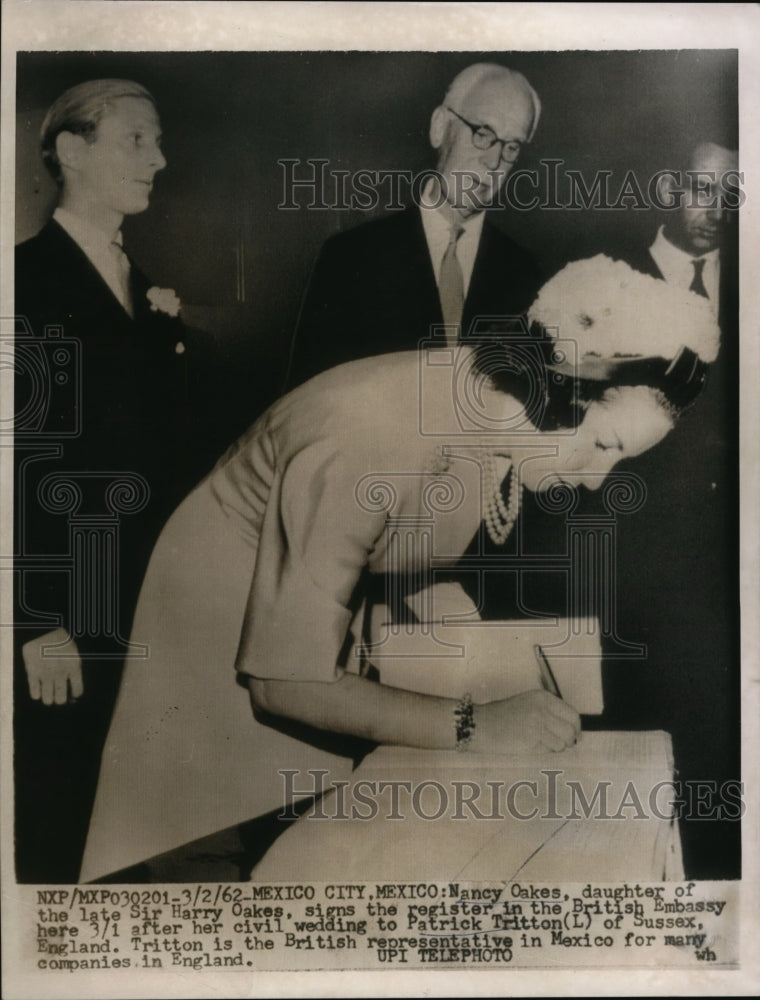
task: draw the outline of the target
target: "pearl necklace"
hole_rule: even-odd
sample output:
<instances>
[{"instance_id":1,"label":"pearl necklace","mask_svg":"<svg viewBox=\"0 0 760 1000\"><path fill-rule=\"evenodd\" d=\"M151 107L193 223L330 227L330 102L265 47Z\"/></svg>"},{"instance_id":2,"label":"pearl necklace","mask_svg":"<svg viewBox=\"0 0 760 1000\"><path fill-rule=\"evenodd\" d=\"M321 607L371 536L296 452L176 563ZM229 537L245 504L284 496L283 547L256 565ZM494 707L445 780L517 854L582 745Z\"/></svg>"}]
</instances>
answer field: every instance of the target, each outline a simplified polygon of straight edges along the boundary
<instances>
[{"instance_id":1,"label":"pearl necklace","mask_svg":"<svg viewBox=\"0 0 760 1000\"><path fill-rule=\"evenodd\" d=\"M494 453L485 449L481 452L482 460L485 503L484 518L489 536L496 545L503 545L508 537L519 515L522 495L522 485L511 460L507 471L510 481L508 503L504 502L501 487L501 481L496 472Z\"/></svg>"}]
</instances>

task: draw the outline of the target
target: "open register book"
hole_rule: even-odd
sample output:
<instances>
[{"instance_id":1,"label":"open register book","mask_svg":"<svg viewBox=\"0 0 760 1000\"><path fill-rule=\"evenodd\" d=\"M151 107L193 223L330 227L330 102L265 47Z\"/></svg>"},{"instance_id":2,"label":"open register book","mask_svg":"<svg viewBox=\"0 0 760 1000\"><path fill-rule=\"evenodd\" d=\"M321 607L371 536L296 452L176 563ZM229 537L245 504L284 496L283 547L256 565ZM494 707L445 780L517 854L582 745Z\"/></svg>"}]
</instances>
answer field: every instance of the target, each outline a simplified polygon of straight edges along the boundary
<instances>
[{"instance_id":1,"label":"open register book","mask_svg":"<svg viewBox=\"0 0 760 1000\"><path fill-rule=\"evenodd\" d=\"M594 881L683 879L680 845L671 803L674 772L670 736L664 732L589 732L583 733L578 745L564 751L495 756L383 746L368 755L352 775L352 781L325 794L315 813L307 812L277 840L251 876L255 880L473 880ZM377 670L381 685L457 699L468 692L477 705L545 686L536 647L543 651L562 697L583 714L602 713L600 624L591 618L483 622L460 587L444 583L412 597L413 624L391 622L388 605L375 606L362 657Z\"/></svg>"},{"instance_id":2,"label":"open register book","mask_svg":"<svg viewBox=\"0 0 760 1000\"><path fill-rule=\"evenodd\" d=\"M319 820L306 814L277 841L253 873L254 880L302 879L325 880L526 880L550 882L683 879L680 843L671 804L673 767L670 736L662 731L633 732L585 732L576 746L562 752L507 756L487 756L451 751L426 751L402 747L380 747L362 761L349 786L329 792L322 800Z\"/></svg>"}]
</instances>

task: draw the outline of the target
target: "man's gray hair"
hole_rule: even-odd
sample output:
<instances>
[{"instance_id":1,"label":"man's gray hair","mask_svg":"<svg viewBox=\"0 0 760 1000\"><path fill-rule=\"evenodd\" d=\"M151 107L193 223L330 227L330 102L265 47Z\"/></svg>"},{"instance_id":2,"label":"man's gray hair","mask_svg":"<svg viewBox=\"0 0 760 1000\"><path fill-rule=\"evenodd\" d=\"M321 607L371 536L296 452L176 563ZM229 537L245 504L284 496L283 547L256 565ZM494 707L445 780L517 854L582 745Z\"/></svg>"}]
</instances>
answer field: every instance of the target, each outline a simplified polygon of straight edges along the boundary
<instances>
[{"instance_id":1,"label":"man's gray hair","mask_svg":"<svg viewBox=\"0 0 760 1000\"><path fill-rule=\"evenodd\" d=\"M535 133L541 113L541 102L535 90L521 73L495 63L477 63L466 68L454 78L445 95L443 103L458 109L469 93L480 84L492 82L503 85L505 90L522 91L531 102L533 107L533 118L527 141L531 141Z\"/></svg>"}]
</instances>

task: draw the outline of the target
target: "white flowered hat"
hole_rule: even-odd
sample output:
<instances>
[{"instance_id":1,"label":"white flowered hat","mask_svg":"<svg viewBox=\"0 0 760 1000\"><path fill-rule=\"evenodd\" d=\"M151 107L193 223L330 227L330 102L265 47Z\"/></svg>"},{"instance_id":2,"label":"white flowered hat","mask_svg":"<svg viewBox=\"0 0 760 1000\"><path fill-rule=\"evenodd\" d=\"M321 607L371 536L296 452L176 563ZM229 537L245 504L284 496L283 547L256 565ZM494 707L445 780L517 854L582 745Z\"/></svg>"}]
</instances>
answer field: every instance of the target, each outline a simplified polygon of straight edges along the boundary
<instances>
[{"instance_id":1,"label":"white flowered hat","mask_svg":"<svg viewBox=\"0 0 760 1000\"><path fill-rule=\"evenodd\" d=\"M653 397L675 415L694 401L706 383L708 364L717 358L721 334L708 299L636 271L623 262L600 255L571 263L543 286L520 329L485 330L484 338L475 337L475 370L522 403L532 424L539 428L570 426L578 420L584 404L601 397L609 390L638 387L652 389Z\"/></svg>"},{"instance_id":2,"label":"white flowered hat","mask_svg":"<svg viewBox=\"0 0 760 1000\"><path fill-rule=\"evenodd\" d=\"M582 370L583 377L603 377L611 361L635 358L656 358L674 359L685 349L695 354L702 362L711 363L717 358L720 342L720 331L710 301L704 297L635 270L626 263L601 254L592 258L571 262L544 285L529 311L529 322L540 324L549 335L577 345L576 363Z\"/></svg>"}]
</instances>

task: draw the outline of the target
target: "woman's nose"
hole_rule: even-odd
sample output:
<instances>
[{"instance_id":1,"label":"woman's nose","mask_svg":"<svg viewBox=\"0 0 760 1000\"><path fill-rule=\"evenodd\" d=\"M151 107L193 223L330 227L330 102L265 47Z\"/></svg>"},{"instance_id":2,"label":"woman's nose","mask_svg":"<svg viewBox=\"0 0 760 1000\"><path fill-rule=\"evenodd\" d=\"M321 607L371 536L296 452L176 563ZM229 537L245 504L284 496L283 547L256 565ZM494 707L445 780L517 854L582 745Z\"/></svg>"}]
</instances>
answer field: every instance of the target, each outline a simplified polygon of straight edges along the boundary
<instances>
[{"instance_id":1,"label":"woman's nose","mask_svg":"<svg viewBox=\"0 0 760 1000\"><path fill-rule=\"evenodd\" d=\"M573 473L572 477L574 481L592 491L597 490L601 487L608 475L620 460L621 456L619 450L614 448L604 449L596 449L592 454L575 452L566 466L567 471Z\"/></svg>"},{"instance_id":2,"label":"woman's nose","mask_svg":"<svg viewBox=\"0 0 760 1000\"><path fill-rule=\"evenodd\" d=\"M594 470L595 474L591 477L593 481L593 485L587 485L588 488L594 490L601 487L611 472L621 460L622 455L618 449L609 449L601 453L601 459Z\"/></svg>"}]
</instances>

